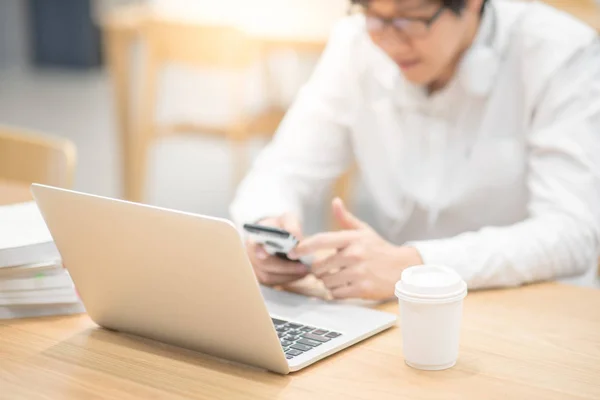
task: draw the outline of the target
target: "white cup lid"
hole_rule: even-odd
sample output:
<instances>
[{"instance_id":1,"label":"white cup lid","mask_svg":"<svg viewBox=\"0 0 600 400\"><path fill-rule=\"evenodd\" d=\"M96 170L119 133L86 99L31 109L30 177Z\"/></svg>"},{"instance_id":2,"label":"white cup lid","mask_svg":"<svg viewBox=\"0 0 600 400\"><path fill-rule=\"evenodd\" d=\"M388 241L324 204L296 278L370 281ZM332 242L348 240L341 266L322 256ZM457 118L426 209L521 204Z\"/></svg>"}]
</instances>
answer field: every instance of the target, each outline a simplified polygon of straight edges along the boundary
<instances>
[{"instance_id":1,"label":"white cup lid","mask_svg":"<svg viewBox=\"0 0 600 400\"><path fill-rule=\"evenodd\" d=\"M402 272L401 280L395 285L395 292L396 296L404 298L433 299L453 299L454 297L463 298L466 294L467 286L458 273L449 267L438 265L423 265L408 268Z\"/></svg>"}]
</instances>

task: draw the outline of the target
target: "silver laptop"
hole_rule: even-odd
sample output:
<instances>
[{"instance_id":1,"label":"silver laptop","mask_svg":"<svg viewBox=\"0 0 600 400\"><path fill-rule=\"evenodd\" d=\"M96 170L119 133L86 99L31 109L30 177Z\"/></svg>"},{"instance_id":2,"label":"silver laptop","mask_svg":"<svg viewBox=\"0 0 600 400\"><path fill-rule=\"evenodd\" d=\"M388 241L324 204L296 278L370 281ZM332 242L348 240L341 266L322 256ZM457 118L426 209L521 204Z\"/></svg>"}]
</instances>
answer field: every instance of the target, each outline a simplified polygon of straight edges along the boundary
<instances>
[{"instance_id":1,"label":"silver laptop","mask_svg":"<svg viewBox=\"0 0 600 400\"><path fill-rule=\"evenodd\" d=\"M298 370L392 326L396 321L395 315L365 308L327 302L259 286L247 256L239 233L229 221L80 193L39 185L32 185L32 192L90 317L101 327L149 338L283 374Z\"/></svg>"}]
</instances>

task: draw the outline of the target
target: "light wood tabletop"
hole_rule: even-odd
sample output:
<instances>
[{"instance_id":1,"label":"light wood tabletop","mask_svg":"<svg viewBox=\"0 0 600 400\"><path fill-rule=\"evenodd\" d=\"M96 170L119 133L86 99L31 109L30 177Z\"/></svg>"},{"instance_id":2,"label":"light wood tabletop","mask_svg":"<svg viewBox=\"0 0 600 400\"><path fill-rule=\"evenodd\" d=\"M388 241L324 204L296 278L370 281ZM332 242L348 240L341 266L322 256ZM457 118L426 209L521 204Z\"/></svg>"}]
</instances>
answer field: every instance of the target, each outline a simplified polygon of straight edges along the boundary
<instances>
[{"instance_id":1,"label":"light wood tabletop","mask_svg":"<svg viewBox=\"0 0 600 400\"><path fill-rule=\"evenodd\" d=\"M0 320L0 399L236 399L470 399L600 399L600 291L550 283L516 289L470 293L465 302L460 357L456 366L450 370L438 372L417 371L405 365L402 358L401 328L394 328L322 361L298 373L282 376L222 361L190 351L100 329L86 315L20 320ZM28 187L0 182L0 200L4 203L28 200ZM386 311L397 312L397 304L391 303L379 307Z\"/></svg>"}]
</instances>

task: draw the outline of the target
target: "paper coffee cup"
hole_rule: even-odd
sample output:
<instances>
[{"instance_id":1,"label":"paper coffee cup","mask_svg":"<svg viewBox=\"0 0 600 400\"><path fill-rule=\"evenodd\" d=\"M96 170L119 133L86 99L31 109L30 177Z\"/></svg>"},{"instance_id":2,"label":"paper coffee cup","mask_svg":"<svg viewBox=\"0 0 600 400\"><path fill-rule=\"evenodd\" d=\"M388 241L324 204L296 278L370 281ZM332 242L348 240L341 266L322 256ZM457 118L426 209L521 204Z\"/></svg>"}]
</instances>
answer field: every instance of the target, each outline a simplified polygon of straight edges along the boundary
<instances>
[{"instance_id":1,"label":"paper coffee cup","mask_svg":"<svg viewBox=\"0 0 600 400\"><path fill-rule=\"evenodd\" d=\"M445 266L431 265L410 267L402 273L401 280L396 284L395 293L399 300L401 319L401 327L405 362L411 367L423 370L441 370L449 368L456 364L458 356L463 300L467 294L467 285L455 271Z\"/></svg>"}]
</instances>

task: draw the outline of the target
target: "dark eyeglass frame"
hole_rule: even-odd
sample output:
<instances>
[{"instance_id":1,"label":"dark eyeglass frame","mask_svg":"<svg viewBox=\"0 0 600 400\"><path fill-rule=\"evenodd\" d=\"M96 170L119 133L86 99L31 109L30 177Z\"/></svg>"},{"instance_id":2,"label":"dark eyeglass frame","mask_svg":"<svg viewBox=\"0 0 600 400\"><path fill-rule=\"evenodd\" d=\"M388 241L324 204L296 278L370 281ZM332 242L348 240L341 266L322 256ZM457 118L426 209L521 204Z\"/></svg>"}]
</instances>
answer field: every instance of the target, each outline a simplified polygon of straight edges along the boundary
<instances>
[{"instance_id":1,"label":"dark eyeglass frame","mask_svg":"<svg viewBox=\"0 0 600 400\"><path fill-rule=\"evenodd\" d=\"M446 6L442 5L431 17L427 18L384 18L371 15L365 12L366 19L373 19L379 21L382 25L381 29L377 30L372 30L367 27L368 31L374 33L384 33L386 26L391 26L397 33L401 32L411 37L418 37L423 35L430 31L432 25L438 20L447 8ZM422 34L412 34L401 27L402 25L406 25L411 23L423 23L426 29Z\"/></svg>"}]
</instances>

